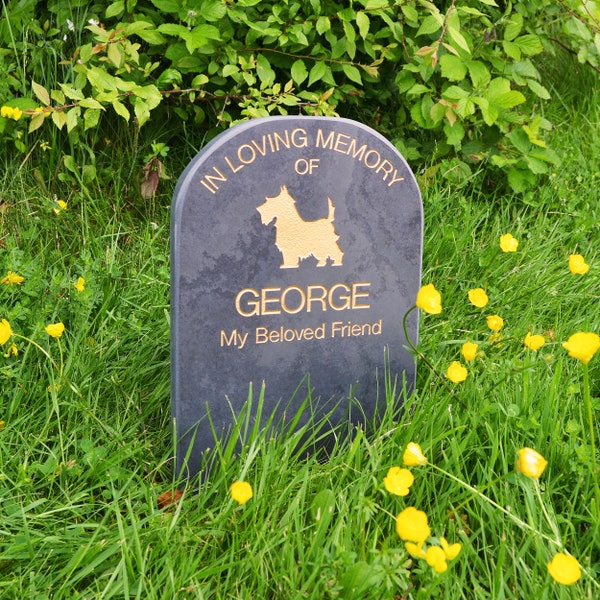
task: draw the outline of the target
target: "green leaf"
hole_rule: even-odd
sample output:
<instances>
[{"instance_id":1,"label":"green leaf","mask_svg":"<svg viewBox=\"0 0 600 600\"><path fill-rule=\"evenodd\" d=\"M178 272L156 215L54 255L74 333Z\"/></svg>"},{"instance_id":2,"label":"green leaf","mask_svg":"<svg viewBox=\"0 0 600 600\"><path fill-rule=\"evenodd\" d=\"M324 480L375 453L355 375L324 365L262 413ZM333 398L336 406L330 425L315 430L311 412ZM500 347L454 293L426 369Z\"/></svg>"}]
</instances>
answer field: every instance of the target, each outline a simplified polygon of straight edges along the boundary
<instances>
[{"instance_id":1,"label":"green leaf","mask_svg":"<svg viewBox=\"0 0 600 600\"><path fill-rule=\"evenodd\" d=\"M530 59L526 58L525 60L521 61L515 62L513 66L513 74L515 74L527 78L540 79L540 75L538 71L535 67Z\"/></svg>"},{"instance_id":2,"label":"green leaf","mask_svg":"<svg viewBox=\"0 0 600 600\"><path fill-rule=\"evenodd\" d=\"M322 16L317 19L316 26L317 33L322 34L330 30L331 29L331 25L329 17Z\"/></svg>"},{"instance_id":3,"label":"green leaf","mask_svg":"<svg viewBox=\"0 0 600 600\"><path fill-rule=\"evenodd\" d=\"M522 169L510 168L507 173L508 181L512 190L518 193L525 191L535 184L537 178L531 171Z\"/></svg>"},{"instance_id":4,"label":"green leaf","mask_svg":"<svg viewBox=\"0 0 600 600\"><path fill-rule=\"evenodd\" d=\"M269 62L267 58L263 55L259 54L256 61L256 71L259 78L261 82L270 85L275 81L276 75L271 67Z\"/></svg>"},{"instance_id":5,"label":"green leaf","mask_svg":"<svg viewBox=\"0 0 600 600\"><path fill-rule=\"evenodd\" d=\"M236 65L230 64L225 64L222 70L222 76L225 77L230 77L239 73L240 68Z\"/></svg>"},{"instance_id":6,"label":"green leaf","mask_svg":"<svg viewBox=\"0 0 600 600\"><path fill-rule=\"evenodd\" d=\"M520 92L513 90L495 99L495 103L498 107L507 109L512 108L522 103L526 102L526 97Z\"/></svg>"},{"instance_id":7,"label":"green leaf","mask_svg":"<svg viewBox=\"0 0 600 600\"><path fill-rule=\"evenodd\" d=\"M512 60L520 61L521 57L521 51L519 47L516 43L508 41L503 41L502 44L504 51L508 57L514 59Z\"/></svg>"},{"instance_id":8,"label":"green leaf","mask_svg":"<svg viewBox=\"0 0 600 600\"><path fill-rule=\"evenodd\" d=\"M338 11L337 15L342 22L349 22L355 20L355 14L354 10L350 7Z\"/></svg>"},{"instance_id":9,"label":"green leaf","mask_svg":"<svg viewBox=\"0 0 600 600\"><path fill-rule=\"evenodd\" d=\"M525 155L524 159L530 171L537 174L542 174L548 172L549 166L545 162L534 157L530 155L529 156Z\"/></svg>"},{"instance_id":10,"label":"green leaf","mask_svg":"<svg viewBox=\"0 0 600 600\"><path fill-rule=\"evenodd\" d=\"M406 91L406 95L408 96L413 95L419 95L430 92L430 89L426 86L422 84L416 84L412 85L411 88Z\"/></svg>"},{"instance_id":11,"label":"green leaf","mask_svg":"<svg viewBox=\"0 0 600 600\"><path fill-rule=\"evenodd\" d=\"M465 62L458 57L450 54L444 54L440 59L440 64L442 76L451 81L461 81L466 76L467 69Z\"/></svg>"},{"instance_id":12,"label":"green leaf","mask_svg":"<svg viewBox=\"0 0 600 600\"><path fill-rule=\"evenodd\" d=\"M100 102L93 98L85 98L78 102L79 106L83 107L84 108L93 109L104 110L104 108Z\"/></svg>"},{"instance_id":13,"label":"green leaf","mask_svg":"<svg viewBox=\"0 0 600 600\"><path fill-rule=\"evenodd\" d=\"M415 36L428 35L434 33L438 31L442 28L443 22L443 18L439 15L430 15L426 17L423 20L420 27Z\"/></svg>"},{"instance_id":14,"label":"green leaf","mask_svg":"<svg viewBox=\"0 0 600 600\"><path fill-rule=\"evenodd\" d=\"M537 35L529 34L518 37L514 41L524 54L530 56L538 54L543 51L543 46L541 40Z\"/></svg>"},{"instance_id":15,"label":"green leaf","mask_svg":"<svg viewBox=\"0 0 600 600\"><path fill-rule=\"evenodd\" d=\"M116 113L127 121L129 121L130 117L130 114L127 108L117 99L116 99L112 101L112 105Z\"/></svg>"},{"instance_id":16,"label":"green leaf","mask_svg":"<svg viewBox=\"0 0 600 600\"><path fill-rule=\"evenodd\" d=\"M139 97L134 99L133 106L134 104L134 113L140 127L144 125L148 121L150 114L148 103Z\"/></svg>"},{"instance_id":17,"label":"green leaf","mask_svg":"<svg viewBox=\"0 0 600 600\"><path fill-rule=\"evenodd\" d=\"M326 74L327 70L327 66L324 61L319 61L314 64L309 73L309 78L308 85L309 87L314 83L322 79Z\"/></svg>"},{"instance_id":18,"label":"green leaf","mask_svg":"<svg viewBox=\"0 0 600 600\"><path fill-rule=\"evenodd\" d=\"M103 90L116 91L117 87L115 82L115 78L104 70L94 66L89 66L86 72L87 78L91 85L98 90Z\"/></svg>"},{"instance_id":19,"label":"green leaf","mask_svg":"<svg viewBox=\"0 0 600 600\"><path fill-rule=\"evenodd\" d=\"M167 35L175 36L185 40L189 35L190 32L185 26L172 23L162 23L157 29L158 31Z\"/></svg>"},{"instance_id":20,"label":"green leaf","mask_svg":"<svg viewBox=\"0 0 600 600\"><path fill-rule=\"evenodd\" d=\"M67 120L67 114L63 111L53 111L51 116L52 120L59 130L66 124Z\"/></svg>"},{"instance_id":21,"label":"green leaf","mask_svg":"<svg viewBox=\"0 0 600 600\"><path fill-rule=\"evenodd\" d=\"M201 24L193 28L186 38L186 47L191 54L196 49L207 44L209 40L220 40L221 38L219 30L214 26L205 24Z\"/></svg>"},{"instance_id":22,"label":"green leaf","mask_svg":"<svg viewBox=\"0 0 600 600\"><path fill-rule=\"evenodd\" d=\"M181 5L178 0L151 0L152 4L162 12L167 13L173 13L178 14Z\"/></svg>"},{"instance_id":23,"label":"green leaf","mask_svg":"<svg viewBox=\"0 0 600 600\"><path fill-rule=\"evenodd\" d=\"M453 85L444 90L442 94L442 97L447 100L457 100L464 99L469 97L469 92L458 86Z\"/></svg>"},{"instance_id":24,"label":"green leaf","mask_svg":"<svg viewBox=\"0 0 600 600\"><path fill-rule=\"evenodd\" d=\"M192 86L194 87L198 87L204 85L209 82L209 78L205 73L204 75L203 73L198 75L192 79Z\"/></svg>"},{"instance_id":25,"label":"green leaf","mask_svg":"<svg viewBox=\"0 0 600 600\"><path fill-rule=\"evenodd\" d=\"M144 41L151 45L162 45L166 42L166 38L158 31L153 29L154 30L145 30L137 32L136 36L137 35Z\"/></svg>"},{"instance_id":26,"label":"green leaf","mask_svg":"<svg viewBox=\"0 0 600 600\"><path fill-rule=\"evenodd\" d=\"M347 22L348 21L343 21L342 23L344 31L344 35L346 39L352 42L354 42L356 38L356 33L351 23Z\"/></svg>"},{"instance_id":27,"label":"green leaf","mask_svg":"<svg viewBox=\"0 0 600 600\"><path fill-rule=\"evenodd\" d=\"M530 152L529 156L542 160L551 164L556 165L560 164L561 160L559 156L555 151L550 148L537 148Z\"/></svg>"},{"instance_id":28,"label":"green leaf","mask_svg":"<svg viewBox=\"0 0 600 600\"><path fill-rule=\"evenodd\" d=\"M531 143L529 137L525 131L521 128L515 129L506 135L507 138L513 145L521 154L526 154L530 151L531 147Z\"/></svg>"},{"instance_id":29,"label":"green leaf","mask_svg":"<svg viewBox=\"0 0 600 600\"><path fill-rule=\"evenodd\" d=\"M550 100L551 96L546 88L533 79L527 79L527 84L531 91L535 93L539 98L546 100Z\"/></svg>"},{"instance_id":30,"label":"green leaf","mask_svg":"<svg viewBox=\"0 0 600 600\"><path fill-rule=\"evenodd\" d=\"M346 600L357 600L364 597L367 589L378 585L383 575L367 563L363 561L358 561L350 566L346 571L341 578L342 592L342 597Z\"/></svg>"},{"instance_id":31,"label":"green leaf","mask_svg":"<svg viewBox=\"0 0 600 600\"><path fill-rule=\"evenodd\" d=\"M349 57L353 60L356 54L356 45L354 41L347 37L344 37L339 40L344 42L344 47L345 51Z\"/></svg>"},{"instance_id":32,"label":"green leaf","mask_svg":"<svg viewBox=\"0 0 600 600\"><path fill-rule=\"evenodd\" d=\"M369 32L370 24L370 20L368 16L365 12L358 12L356 15L356 21L360 36L365 40Z\"/></svg>"},{"instance_id":33,"label":"green leaf","mask_svg":"<svg viewBox=\"0 0 600 600\"><path fill-rule=\"evenodd\" d=\"M177 69L167 68L161 73L157 79L156 83L159 88L163 89L169 86L174 84L179 85L182 81L182 75Z\"/></svg>"},{"instance_id":34,"label":"green leaf","mask_svg":"<svg viewBox=\"0 0 600 600\"><path fill-rule=\"evenodd\" d=\"M71 87L63 83L59 83L60 87L67 98L74 100L83 100L85 96L82 91Z\"/></svg>"},{"instance_id":35,"label":"green leaf","mask_svg":"<svg viewBox=\"0 0 600 600\"><path fill-rule=\"evenodd\" d=\"M89 164L82 166L82 178L83 182L89 185L91 183L96 179L97 172L96 171L96 166Z\"/></svg>"},{"instance_id":36,"label":"green leaf","mask_svg":"<svg viewBox=\"0 0 600 600\"><path fill-rule=\"evenodd\" d=\"M520 13L514 12L511 16L505 27L504 36L504 40L511 41L515 39L518 35L522 29L523 25L523 17Z\"/></svg>"},{"instance_id":37,"label":"green leaf","mask_svg":"<svg viewBox=\"0 0 600 600\"><path fill-rule=\"evenodd\" d=\"M118 0L108 6L105 13L105 18L109 19L123 13L125 9L125 5L123 0Z\"/></svg>"},{"instance_id":38,"label":"green leaf","mask_svg":"<svg viewBox=\"0 0 600 600\"><path fill-rule=\"evenodd\" d=\"M34 81L32 81L32 89L36 97L46 106L50 106L50 97L48 92L45 87L42 86Z\"/></svg>"},{"instance_id":39,"label":"green leaf","mask_svg":"<svg viewBox=\"0 0 600 600\"><path fill-rule=\"evenodd\" d=\"M490 83L486 92L485 96L491 104L501 108L511 108L526 101L525 96L519 92L510 90L510 80L503 78L494 78Z\"/></svg>"},{"instance_id":40,"label":"green leaf","mask_svg":"<svg viewBox=\"0 0 600 600\"><path fill-rule=\"evenodd\" d=\"M298 58L293 64L291 68L291 75L294 82L299 86L305 81L308 76L308 71L303 60Z\"/></svg>"},{"instance_id":41,"label":"green leaf","mask_svg":"<svg viewBox=\"0 0 600 600\"><path fill-rule=\"evenodd\" d=\"M140 32L153 28L153 24L147 21L143 20L136 20L127 24L123 29L123 33L127 36L132 35L136 35Z\"/></svg>"},{"instance_id":42,"label":"green leaf","mask_svg":"<svg viewBox=\"0 0 600 600\"><path fill-rule=\"evenodd\" d=\"M107 54L109 61L118 69L121 65L123 60L123 56L118 44L109 44Z\"/></svg>"},{"instance_id":43,"label":"green leaf","mask_svg":"<svg viewBox=\"0 0 600 600\"><path fill-rule=\"evenodd\" d=\"M465 51L470 55L471 54L471 50L464 36L458 31L459 30L449 26L447 30L451 39L457 46Z\"/></svg>"},{"instance_id":44,"label":"green leaf","mask_svg":"<svg viewBox=\"0 0 600 600\"><path fill-rule=\"evenodd\" d=\"M227 11L226 4L220 0L203 0L201 7L201 14L204 19L210 22L214 21L218 21L224 17Z\"/></svg>"},{"instance_id":45,"label":"green leaf","mask_svg":"<svg viewBox=\"0 0 600 600\"><path fill-rule=\"evenodd\" d=\"M50 95L52 100L61 105L66 103L66 98L63 92L59 90L51 90Z\"/></svg>"},{"instance_id":46,"label":"green leaf","mask_svg":"<svg viewBox=\"0 0 600 600\"><path fill-rule=\"evenodd\" d=\"M490 81L491 76L487 66L483 62L477 61L469 61L467 64L468 71L473 84L473 87L477 88L486 84Z\"/></svg>"},{"instance_id":47,"label":"green leaf","mask_svg":"<svg viewBox=\"0 0 600 600\"><path fill-rule=\"evenodd\" d=\"M418 11L414 7L413 5L409 4L402 4L400 8L407 20L416 23L418 23L420 19Z\"/></svg>"},{"instance_id":48,"label":"green leaf","mask_svg":"<svg viewBox=\"0 0 600 600\"><path fill-rule=\"evenodd\" d=\"M94 109L89 109L84 112L84 130L88 130L97 126L101 112L100 110Z\"/></svg>"},{"instance_id":49,"label":"green leaf","mask_svg":"<svg viewBox=\"0 0 600 600\"><path fill-rule=\"evenodd\" d=\"M30 133L38 129L43 125L46 115L47 114L43 112L36 113L31 119L29 125L28 132Z\"/></svg>"},{"instance_id":50,"label":"green leaf","mask_svg":"<svg viewBox=\"0 0 600 600\"><path fill-rule=\"evenodd\" d=\"M499 116L499 111L497 107L490 104L486 98L482 97L474 97L473 100L479 107L481 111L484 121L486 125L491 126L495 124Z\"/></svg>"},{"instance_id":51,"label":"green leaf","mask_svg":"<svg viewBox=\"0 0 600 600\"><path fill-rule=\"evenodd\" d=\"M456 147L459 148L463 138L464 138L465 132L464 128L461 122L457 120L452 126L447 122L444 126L444 132L446 135L446 139L447 143Z\"/></svg>"},{"instance_id":52,"label":"green leaf","mask_svg":"<svg viewBox=\"0 0 600 600\"><path fill-rule=\"evenodd\" d=\"M343 64L342 69L345 74L350 80L362 86L362 80L359 69L352 65L347 64Z\"/></svg>"},{"instance_id":53,"label":"green leaf","mask_svg":"<svg viewBox=\"0 0 600 600\"><path fill-rule=\"evenodd\" d=\"M311 505L311 512L313 520L316 522L318 531L325 531L328 527L333 517L336 501L335 495L333 491L329 489L325 489L316 494Z\"/></svg>"},{"instance_id":54,"label":"green leaf","mask_svg":"<svg viewBox=\"0 0 600 600\"><path fill-rule=\"evenodd\" d=\"M447 107L443 105L438 102L431 107L430 112L430 116L433 121L436 125L442 122L446 114Z\"/></svg>"},{"instance_id":55,"label":"green leaf","mask_svg":"<svg viewBox=\"0 0 600 600\"><path fill-rule=\"evenodd\" d=\"M67 112L67 119L66 123L67 127L67 131L70 133L77 125L80 119L81 109L78 105Z\"/></svg>"}]
</instances>

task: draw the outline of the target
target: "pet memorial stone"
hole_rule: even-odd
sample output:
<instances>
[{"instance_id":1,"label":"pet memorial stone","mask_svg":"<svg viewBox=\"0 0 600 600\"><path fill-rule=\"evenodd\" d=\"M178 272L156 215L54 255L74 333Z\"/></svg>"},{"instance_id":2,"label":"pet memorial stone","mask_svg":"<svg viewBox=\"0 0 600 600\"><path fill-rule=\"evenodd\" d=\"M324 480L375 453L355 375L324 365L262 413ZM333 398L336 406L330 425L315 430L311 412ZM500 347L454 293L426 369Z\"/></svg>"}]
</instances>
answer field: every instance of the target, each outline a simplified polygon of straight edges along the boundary
<instances>
[{"instance_id":1,"label":"pet memorial stone","mask_svg":"<svg viewBox=\"0 0 600 600\"><path fill-rule=\"evenodd\" d=\"M206 454L221 436L227 436L253 390L252 411L256 411L257 397L263 393L259 427L274 413L276 422L289 422L308 396L332 425L369 421L385 406L385 379L410 389L415 383L415 360L408 350L403 327L404 314L413 306L420 286L423 220L421 199L417 183L404 158L388 140L367 126L344 118L283 116L257 119L239 124L217 136L192 160L178 181L172 206L171 241L171 373L173 429L176 437L177 473L191 476L202 470ZM410 340L417 342L418 312L413 310L406 322Z\"/></svg>"}]
</instances>

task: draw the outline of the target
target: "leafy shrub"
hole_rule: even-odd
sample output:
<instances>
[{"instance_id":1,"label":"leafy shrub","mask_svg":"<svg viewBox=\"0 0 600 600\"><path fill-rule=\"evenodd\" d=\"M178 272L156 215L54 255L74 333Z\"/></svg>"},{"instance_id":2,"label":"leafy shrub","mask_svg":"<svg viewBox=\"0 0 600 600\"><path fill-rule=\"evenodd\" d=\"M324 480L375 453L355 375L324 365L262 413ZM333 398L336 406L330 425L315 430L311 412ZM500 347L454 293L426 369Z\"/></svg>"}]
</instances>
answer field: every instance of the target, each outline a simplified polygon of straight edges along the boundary
<instances>
[{"instance_id":1,"label":"leafy shrub","mask_svg":"<svg viewBox=\"0 0 600 600\"><path fill-rule=\"evenodd\" d=\"M519 0L505 3L493 0L453 0L435 3L424 0L362 0L350 4L329 0L285 0L275 3L253 0L164 0L70 1L9 0L5 5L6 18L0 26L0 96L6 106L18 107L29 119L26 133L23 126L0 117L0 133L22 153L43 140L50 122L61 132L52 139L69 157L61 170L82 178L72 152L83 151L91 179L97 175L94 166L100 145L123 136L123 125L130 125L137 145L139 127L145 129L147 140L189 137L206 141L237 120L278 114L342 115L366 122L388 136L413 165L428 160L436 171L443 164L451 176L464 178L484 164L518 193L529 188L559 160L544 138L553 125L544 118L543 104L552 98L535 58L563 46L577 54L578 61L598 69L600 53L600 1ZM145 156L146 168L156 173L159 158L154 150ZM166 145L159 144L164 158Z\"/></svg>"}]
</instances>

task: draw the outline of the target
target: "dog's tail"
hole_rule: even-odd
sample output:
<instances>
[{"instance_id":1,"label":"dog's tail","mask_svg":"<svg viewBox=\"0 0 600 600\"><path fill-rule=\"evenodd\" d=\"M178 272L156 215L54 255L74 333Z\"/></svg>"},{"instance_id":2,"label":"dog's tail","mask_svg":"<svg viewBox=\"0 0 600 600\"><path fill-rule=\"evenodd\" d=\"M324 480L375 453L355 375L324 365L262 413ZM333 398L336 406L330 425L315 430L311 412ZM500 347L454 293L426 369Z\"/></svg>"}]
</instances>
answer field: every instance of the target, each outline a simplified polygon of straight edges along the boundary
<instances>
[{"instance_id":1,"label":"dog's tail","mask_svg":"<svg viewBox=\"0 0 600 600\"><path fill-rule=\"evenodd\" d=\"M332 199L328 197L328 221L333 222L334 220L334 216L335 208L331 200Z\"/></svg>"}]
</instances>

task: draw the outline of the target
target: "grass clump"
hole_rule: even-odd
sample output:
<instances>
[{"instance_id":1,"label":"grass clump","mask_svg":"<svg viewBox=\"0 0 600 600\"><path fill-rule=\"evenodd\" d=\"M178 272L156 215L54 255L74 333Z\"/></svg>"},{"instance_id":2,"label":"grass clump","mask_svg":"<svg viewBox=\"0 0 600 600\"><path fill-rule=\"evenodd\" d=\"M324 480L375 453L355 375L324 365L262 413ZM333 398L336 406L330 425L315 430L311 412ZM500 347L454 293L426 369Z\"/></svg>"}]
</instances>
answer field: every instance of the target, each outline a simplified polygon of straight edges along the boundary
<instances>
[{"instance_id":1,"label":"grass clump","mask_svg":"<svg viewBox=\"0 0 600 600\"><path fill-rule=\"evenodd\" d=\"M356 429L351 437L337 436L326 461L319 455L297 456L298 444L317 444L326 422L312 414L299 429L268 433L238 424L247 434L238 453L233 442L222 444L210 478L188 482L173 481L169 399L169 190L148 206L125 204L120 196L92 186L43 187L34 172L5 165L0 203L0 575L2 598L433 598L592 598L600 591L598 458L599 360L586 341L581 348L571 335L599 332L599 218L596 193L600 179L600 113L595 103L574 100L556 109L562 148L561 166L534 195L491 197L485 172L449 186L445 178L422 183L425 208L424 282L440 292L441 312L422 315L417 392L409 396L389 382L386 414L370 434ZM404 518L411 506L428 520L408 520L417 534L406 534ZM590 268L582 274L569 269L570 255L581 255ZM519 243L513 251L503 251L499 240L508 233ZM117 168L113 180L118 191L121 171ZM47 326L63 323L61 334ZM448 368L460 364L459 377ZM572 93L573 81L562 84Z\"/></svg>"}]
</instances>

